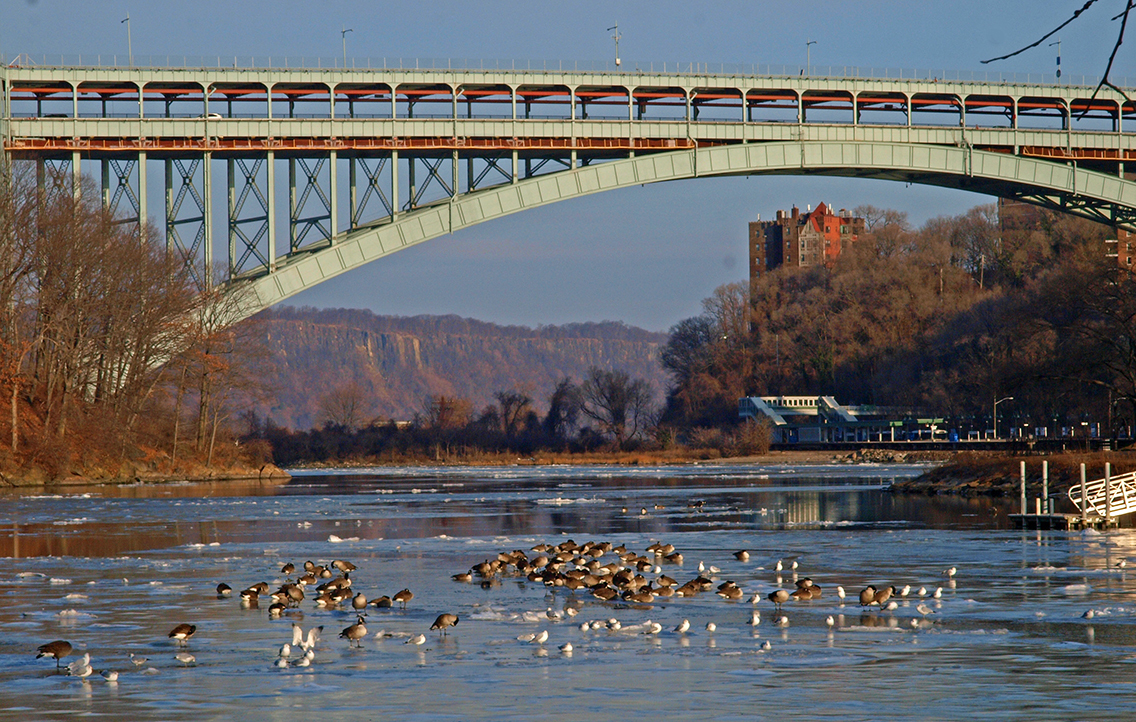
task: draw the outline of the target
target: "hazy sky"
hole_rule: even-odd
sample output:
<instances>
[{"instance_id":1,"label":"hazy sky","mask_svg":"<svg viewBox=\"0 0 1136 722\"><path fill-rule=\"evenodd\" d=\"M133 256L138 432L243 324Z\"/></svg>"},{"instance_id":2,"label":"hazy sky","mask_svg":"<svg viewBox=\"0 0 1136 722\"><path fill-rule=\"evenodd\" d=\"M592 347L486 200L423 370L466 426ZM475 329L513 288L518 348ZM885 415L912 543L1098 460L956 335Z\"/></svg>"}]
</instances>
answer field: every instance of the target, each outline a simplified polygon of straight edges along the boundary
<instances>
[{"instance_id":1,"label":"hazy sky","mask_svg":"<svg viewBox=\"0 0 1136 722\"><path fill-rule=\"evenodd\" d=\"M134 55L340 57L343 26L354 30L346 36L349 57L601 61L613 58L612 24L619 23L623 67L656 62L804 64L809 39L813 66L1053 73L1057 48L1044 45L1011 60L984 67L979 61L1030 43L1067 18L1084 0L1018 0L742 2L632 1L576 2L504 1L248 0L0 0L0 52L9 59L18 54L127 54L125 15L130 14ZM786 176L685 181L613 191L518 214L428 242L376 262L294 297L290 303L326 307L365 307L384 314L457 314L495 322L530 325L613 319L659 331L699 312L701 301L720 285L746 277L746 223L758 214L768 218L778 209L824 201L843 209L865 203L905 210L916 225L938 215L959 213L990 198L964 192L880 181ZM1101 75L1118 25L1108 19L1124 8L1125 0L1101 0L1060 34L1064 78ZM1136 27L1131 27L1112 74L1115 82L1135 73Z\"/></svg>"}]
</instances>

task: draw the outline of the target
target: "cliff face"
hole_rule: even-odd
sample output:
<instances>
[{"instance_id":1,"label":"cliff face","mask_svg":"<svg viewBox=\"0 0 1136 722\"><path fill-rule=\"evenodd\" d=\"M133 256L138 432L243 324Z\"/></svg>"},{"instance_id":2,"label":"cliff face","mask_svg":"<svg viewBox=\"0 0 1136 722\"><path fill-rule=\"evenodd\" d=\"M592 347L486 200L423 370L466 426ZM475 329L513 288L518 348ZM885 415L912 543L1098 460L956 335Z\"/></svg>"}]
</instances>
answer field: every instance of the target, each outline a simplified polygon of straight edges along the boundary
<instances>
[{"instance_id":1,"label":"cliff face","mask_svg":"<svg viewBox=\"0 0 1136 722\"><path fill-rule=\"evenodd\" d=\"M383 317L356 310L285 309L264 312L260 318L274 362L274 377L267 379L271 398L256 410L279 425L302 430L320 422L320 400L335 389L355 385L364 392L364 416L407 421L422 409L425 396L439 394L468 399L476 412L493 402L493 393L517 389L529 395L542 414L554 385L565 376L579 382L591 366L621 370L650 382L658 400L662 399L668 380L657 360L659 345L667 340L665 334L652 333L615 323L587 324L532 329L512 326L505 327L456 317Z\"/></svg>"}]
</instances>

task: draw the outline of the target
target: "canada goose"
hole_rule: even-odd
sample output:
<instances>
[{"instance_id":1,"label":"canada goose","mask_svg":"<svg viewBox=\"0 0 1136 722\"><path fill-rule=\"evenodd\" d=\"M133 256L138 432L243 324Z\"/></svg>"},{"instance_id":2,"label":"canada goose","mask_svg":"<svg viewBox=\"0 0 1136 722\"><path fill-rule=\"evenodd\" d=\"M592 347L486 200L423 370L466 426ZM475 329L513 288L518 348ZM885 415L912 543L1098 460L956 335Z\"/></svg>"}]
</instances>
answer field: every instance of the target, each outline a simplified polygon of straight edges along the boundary
<instances>
[{"instance_id":1,"label":"canada goose","mask_svg":"<svg viewBox=\"0 0 1136 722\"><path fill-rule=\"evenodd\" d=\"M454 626L460 621L458 615L450 613L443 613L438 616L430 628L432 630L441 630L443 636L446 635L446 628Z\"/></svg>"},{"instance_id":2,"label":"canada goose","mask_svg":"<svg viewBox=\"0 0 1136 722\"><path fill-rule=\"evenodd\" d=\"M356 610L361 610L366 608L368 603L366 596L361 592L352 597L352 607Z\"/></svg>"},{"instance_id":3,"label":"canada goose","mask_svg":"<svg viewBox=\"0 0 1136 722\"><path fill-rule=\"evenodd\" d=\"M346 639L355 646L361 646L361 641L367 634L367 630L363 616L358 616L356 623L344 629L339 636Z\"/></svg>"},{"instance_id":4,"label":"canada goose","mask_svg":"<svg viewBox=\"0 0 1136 722\"><path fill-rule=\"evenodd\" d=\"M216 590L216 594L218 598L225 598L230 596L232 592L232 588L226 583L222 582L217 585Z\"/></svg>"},{"instance_id":5,"label":"canada goose","mask_svg":"<svg viewBox=\"0 0 1136 722\"><path fill-rule=\"evenodd\" d=\"M808 588L800 587L789 594L789 597L795 601L806 601L811 600L811 594Z\"/></svg>"},{"instance_id":6,"label":"canada goose","mask_svg":"<svg viewBox=\"0 0 1136 722\"><path fill-rule=\"evenodd\" d=\"M472 581L472 574L469 572L464 572L456 574L451 577L456 582L468 583Z\"/></svg>"},{"instance_id":7,"label":"canada goose","mask_svg":"<svg viewBox=\"0 0 1136 722\"><path fill-rule=\"evenodd\" d=\"M396 602L399 602L404 610L408 602L413 599L413 593L408 589L403 589L395 594L392 599Z\"/></svg>"},{"instance_id":8,"label":"canada goose","mask_svg":"<svg viewBox=\"0 0 1136 722\"><path fill-rule=\"evenodd\" d=\"M875 603L874 600L877 590L874 586L869 585L859 593L860 606L869 606Z\"/></svg>"},{"instance_id":9,"label":"canada goose","mask_svg":"<svg viewBox=\"0 0 1136 722\"><path fill-rule=\"evenodd\" d=\"M783 604L790 599L790 595L785 589L779 589L770 593L767 597L775 606L777 610L780 610Z\"/></svg>"},{"instance_id":10,"label":"canada goose","mask_svg":"<svg viewBox=\"0 0 1136 722\"><path fill-rule=\"evenodd\" d=\"M281 574L292 575L295 571L295 565L290 562L283 565L281 569Z\"/></svg>"},{"instance_id":11,"label":"canada goose","mask_svg":"<svg viewBox=\"0 0 1136 722\"><path fill-rule=\"evenodd\" d=\"M312 560L308 560L304 563L303 567L306 572L312 573L316 570L317 566Z\"/></svg>"},{"instance_id":12,"label":"canada goose","mask_svg":"<svg viewBox=\"0 0 1136 722\"><path fill-rule=\"evenodd\" d=\"M357 567L353 563L343 560L334 560L331 565L332 566L342 572L347 573L355 571Z\"/></svg>"},{"instance_id":13,"label":"canada goose","mask_svg":"<svg viewBox=\"0 0 1136 722\"><path fill-rule=\"evenodd\" d=\"M388 608L392 607L392 601L389 596L384 595L368 603L378 608Z\"/></svg>"},{"instance_id":14,"label":"canada goose","mask_svg":"<svg viewBox=\"0 0 1136 722\"><path fill-rule=\"evenodd\" d=\"M270 618L277 618L281 617L287 608L285 604L281 602L275 602L269 606L268 610Z\"/></svg>"},{"instance_id":15,"label":"canada goose","mask_svg":"<svg viewBox=\"0 0 1136 722\"><path fill-rule=\"evenodd\" d=\"M57 669L59 668L61 659L71 654L72 650L72 644L64 640L56 640L37 647L37 659L45 657L51 657L55 659L57 664Z\"/></svg>"},{"instance_id":16,"label":"canada goose","mask_svg":"<svg viewBox=\"0 0 1136 722\"><path fill-rule=\"evenodd\" d=\"M873 598L873 603L878 605L882 610L892 595L896 592L896 588L893 586L889 586L876 592Z\"/></svg>"},{"instance_id":17,"label":"canada goose","mask_svg":"<svg viewBox=\"0 0 1136 722\"><path fill-rule=\"evenodd\" d=\"M184 645L196 633L196 625L182 623L174 627L168 634L168 638L174 639L179 644Z\"/></svg>"},{"instance_id":18,"label":"canada goose","mask_svg":"<svg viewBox=\"0 0 1136 722\"><path fill-rule=\"evenodd\" d=\"M748 561L750 557L749 552L745 550L741 550L733 553L734 557L739 561Z\"/></svg>"}]
</instances>

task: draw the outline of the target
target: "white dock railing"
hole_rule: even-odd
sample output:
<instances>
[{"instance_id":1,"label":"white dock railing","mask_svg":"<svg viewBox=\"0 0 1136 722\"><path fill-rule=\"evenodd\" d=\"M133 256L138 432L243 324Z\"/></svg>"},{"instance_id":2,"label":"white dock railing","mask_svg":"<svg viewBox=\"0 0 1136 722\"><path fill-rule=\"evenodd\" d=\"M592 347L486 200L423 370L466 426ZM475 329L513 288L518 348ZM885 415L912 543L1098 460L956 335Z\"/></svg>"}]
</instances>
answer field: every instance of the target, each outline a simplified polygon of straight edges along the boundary
<instances>
[{"instance_id":1,"label":"white dock railing","mask_svg":"<svg viewBox=\"0 0 1136 722\"><path fill-rule=\"evenodd\" d=\"M1077 509L1084 513L1092 513L1105 518L1112 518L1131 513L1136 512L1136 472L1132 472L1081 484L1075 484L1068 490L1068 496Z\"/></svg>"}]
</instances>

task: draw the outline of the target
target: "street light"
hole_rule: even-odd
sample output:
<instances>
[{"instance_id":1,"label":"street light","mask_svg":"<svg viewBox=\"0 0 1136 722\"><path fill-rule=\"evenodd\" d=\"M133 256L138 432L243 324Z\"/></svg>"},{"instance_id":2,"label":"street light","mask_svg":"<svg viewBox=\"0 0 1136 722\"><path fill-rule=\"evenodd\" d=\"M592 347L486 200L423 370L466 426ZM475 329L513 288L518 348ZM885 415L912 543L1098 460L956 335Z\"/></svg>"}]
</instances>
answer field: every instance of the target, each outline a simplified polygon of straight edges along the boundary
<instances>
[{"instance_id":1,"label":"street light","mask_svg":"<svg viewBox=\"0 0 1136 722\"><path fill-rule=\"evenodd\" d=\"M119 23L122 24L126 24L127 28L128 42L128 53L129 65L133 68L133 62L132 45L131 36L130 17L128 12L126 18Z\"/></svg>"},{"instance_id":2,"label":"street light","mask_svg":"<svg viewBox=\"0 0 1136 722\"><path fill-rule=\"evenodd\" d=\"M619 51L619 42L622 36L618 30L618 22L614 25L606 30L611 31L615 31L612 37L615 43L615 65L620 67L621 61Z\"/></svg>"},{"instance_id":3,"label":"street light","mask_svg":"<svg viewBox=\"0 0 1136 722\"><path fill-rule=\"evenodd\" d=\"M817 41L807 40L806 45L806 52L807 56L806 65L805 76L811 76L811 45L817 44Z\"/></svg>"},{"instance_id":4,"label":"street light","mask_svg":"<svg viewBox=\"0 0 1136 722\"><path fill-rule=\"evenodd\" d=\"M1056 76L1059 83L1062 74L1061 67L1061 42L1060 37L1057 41L1049 44L1050 47L1057 45L1056 67Z\"/></svg>"},{"instance_id":5,"label":"street light","mask_svg":"<svg viewBox=\"0 0 1136 722\"><path fill-rule=\"evenodd\" d=\"M993 432L995 441L998 437L997 428L997 406L1004 401L1013 400L1013 396L1008 396L1003 398L995 400L993 407Z\"/></svg>"},{"instance_id":6,"label":"street light","mask_svg":"<svg viewBox=\"0 0 1136 722\"><path fill-rule=\"evenodd\" d=\"M346 69L347 65L346 42L345 38L347 33L353 32L353 29L346 29L345 25L341 31L341 36L343 47L343 54L344 68Z\"/></svg>"}]
</instances>

